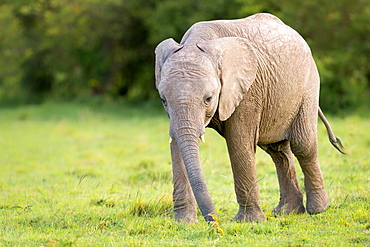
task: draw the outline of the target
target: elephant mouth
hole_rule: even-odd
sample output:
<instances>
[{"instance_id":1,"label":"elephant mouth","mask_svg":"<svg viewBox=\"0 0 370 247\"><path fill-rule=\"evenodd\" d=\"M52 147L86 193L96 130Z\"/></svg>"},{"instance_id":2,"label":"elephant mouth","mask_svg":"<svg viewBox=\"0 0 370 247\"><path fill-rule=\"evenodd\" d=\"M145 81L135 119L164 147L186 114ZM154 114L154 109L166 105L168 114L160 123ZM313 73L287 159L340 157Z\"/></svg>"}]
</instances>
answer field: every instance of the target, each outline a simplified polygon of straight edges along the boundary
<instances>
[{"instance_id":1,"label":"elephant mouth","mask_svg":"<svg viewBox=\"0 0 370 247\"><path fill-rule=\"evenodd\" d=\"M205 143L205 137L204 133L199 136L201 137L199 137L202 142ZM169 144L171 144L174 139L174 137L173 139L171 135L169 139Z\"/></svg>"},{"instance_id":2,"label":"elephant mouth","mask_svg":"<svg viewBox=\"0 0 370 247\"><path fill-rule=\"evenodd\" d=\"M204 135L206 132L205 130L202 130L200 134L199 138L204 144L206 141L206 139ZM169 145L170 144L177 138L172 137L171 133L170 135L170 139L168 141Z\"/></svg>"}]
</instances>

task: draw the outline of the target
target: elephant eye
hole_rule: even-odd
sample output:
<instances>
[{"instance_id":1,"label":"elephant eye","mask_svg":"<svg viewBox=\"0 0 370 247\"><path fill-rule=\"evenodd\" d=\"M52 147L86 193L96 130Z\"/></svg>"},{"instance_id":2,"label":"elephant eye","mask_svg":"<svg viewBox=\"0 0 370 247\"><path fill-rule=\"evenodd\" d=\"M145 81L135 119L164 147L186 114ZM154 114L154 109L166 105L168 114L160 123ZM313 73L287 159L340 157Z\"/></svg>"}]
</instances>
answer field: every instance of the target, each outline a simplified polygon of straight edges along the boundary
<instances>
[{"instance_id":1,"label":"elephant eye","mask_svg":"<svg viewBox=\"0 0 370 247\"><path fill-rule=\"evenodd\" d=\"M212 99L212 96L210 96L205 99L205 104L208 105L209 105Z\"/></svg>"},{"instance_id":2,"label":"elephant eye","mask_svg":"<svg viewBox=\"0 0 370 247\"><path fill-rule=\"evenodd\" d=\"M163 98L161 98L161 101L164 106L167 106L167 101Z\"/></svg>"}]
</instances>

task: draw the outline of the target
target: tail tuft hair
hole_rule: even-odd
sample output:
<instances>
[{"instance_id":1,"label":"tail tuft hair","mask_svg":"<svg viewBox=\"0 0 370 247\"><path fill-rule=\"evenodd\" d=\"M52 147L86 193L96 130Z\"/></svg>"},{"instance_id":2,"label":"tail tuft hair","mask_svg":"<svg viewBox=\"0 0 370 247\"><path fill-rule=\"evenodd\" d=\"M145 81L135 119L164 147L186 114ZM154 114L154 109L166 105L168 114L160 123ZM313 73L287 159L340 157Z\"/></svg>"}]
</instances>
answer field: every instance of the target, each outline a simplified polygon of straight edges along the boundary
<instances>
[{"instance_id":1,"label":"tail tuft hair","mask_svg":"<svg viewBox=\"0 0 370 247\"><path fill-rule=\"evenodd\" d=\"M329 140L334 147L341 153L345 155L347 155L347 153L343 150L345 149L343 145L342 144L341 140L339 138L335 137L336 139L337 140L332 140L329 136Z\"/></svg>"}]
</instances>

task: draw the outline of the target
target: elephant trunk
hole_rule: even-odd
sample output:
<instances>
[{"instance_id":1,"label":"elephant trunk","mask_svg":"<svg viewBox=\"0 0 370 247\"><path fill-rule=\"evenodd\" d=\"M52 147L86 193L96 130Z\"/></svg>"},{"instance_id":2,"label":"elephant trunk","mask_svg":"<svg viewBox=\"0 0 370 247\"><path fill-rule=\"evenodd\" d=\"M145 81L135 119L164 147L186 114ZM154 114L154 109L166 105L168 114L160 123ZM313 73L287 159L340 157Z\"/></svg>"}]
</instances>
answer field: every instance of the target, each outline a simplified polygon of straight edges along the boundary
<instances>
[{"instance_id":1,"label":"elephant trunk","mask_svg":"<svg viewBox=\"0 0 370 247\"><path fill-rule=\"evenodd\" d=\"M206 185L200 163L199 146L199 142L201 135L196 130L191 128L190 121L182 121L180 125L176 129L173 133L177 133L174 135L178 148L183 159L186 170L191 187L197 203L206 221L213 221L212 215L214 215L215 211L213 203Z\"/></svg>"}]
</instances>

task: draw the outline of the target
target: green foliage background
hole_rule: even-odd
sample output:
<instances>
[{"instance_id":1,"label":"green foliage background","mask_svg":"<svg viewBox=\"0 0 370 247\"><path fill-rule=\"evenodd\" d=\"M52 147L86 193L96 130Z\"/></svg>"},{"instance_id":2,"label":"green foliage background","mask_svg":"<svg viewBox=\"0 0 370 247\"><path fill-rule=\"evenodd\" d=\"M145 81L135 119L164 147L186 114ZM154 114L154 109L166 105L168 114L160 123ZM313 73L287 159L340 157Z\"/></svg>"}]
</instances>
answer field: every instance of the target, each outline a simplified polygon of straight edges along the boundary
<instances>
[{"instance_id":1,"label":"green foliage background","mask_svg":"<svg viewBox=\"0 0 370 247\"><path fill-rule=\"evenodd\" d=\"M276 15L299 32L308 42L311 47L322 78L321 105L325 111L337 112L344 109L349 110L368 104L370 81L370 7L368 0L314 0L308 1L284 0L133 0L4 0L0 4L0 101L22 103L43 101L47 99L57 99L66 100L97 95L107 98L118 98L123 97L133 100L149 99L156 96L154 84L154 47L165 38L172 37L179 42L186 30L194 23L200 20L241 18L259 12L269 12Z\"/></svg>"}]
</instances>

